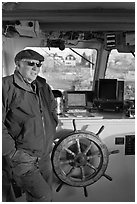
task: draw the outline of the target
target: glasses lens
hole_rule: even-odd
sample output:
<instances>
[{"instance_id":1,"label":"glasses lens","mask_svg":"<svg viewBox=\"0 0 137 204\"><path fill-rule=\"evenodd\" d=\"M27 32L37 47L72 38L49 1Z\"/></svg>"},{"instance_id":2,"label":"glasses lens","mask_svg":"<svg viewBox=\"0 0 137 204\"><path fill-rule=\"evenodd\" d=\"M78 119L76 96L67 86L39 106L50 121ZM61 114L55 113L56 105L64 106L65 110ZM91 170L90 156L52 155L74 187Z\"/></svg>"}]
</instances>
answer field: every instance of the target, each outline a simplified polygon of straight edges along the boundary
<instances>
[{"instance_id":1,"label":"glasses lens","mask_svg":"<svg viewBox=\"0 0 137 204\"><path fill-rule=\"evenodd\" d=\"M35 64L38 68L39 67L43 64L39 63L31 62L27 61L27 65L30 66L34 66Z\"/></svg>"},{"instance_id":2,"label":"glasses lens","mask_svg":"<svg viewBox=\"0 0 137 204\"><path fill-rule=\"evenodd\" d=\"M34 66L35 64L36 63L32 62L27 61L27 65L30 66Z\"/></svg>"},{"instance_id":3,"label":"glasses lens","mask_svg":"<svg viewBox=\"0 0 137 204\"><path fill-rule=\"evenodd\" d=\"M41 67L42 64L40 63L36 63L37 68L38 67Z\"/></svg>"}]
</instances>

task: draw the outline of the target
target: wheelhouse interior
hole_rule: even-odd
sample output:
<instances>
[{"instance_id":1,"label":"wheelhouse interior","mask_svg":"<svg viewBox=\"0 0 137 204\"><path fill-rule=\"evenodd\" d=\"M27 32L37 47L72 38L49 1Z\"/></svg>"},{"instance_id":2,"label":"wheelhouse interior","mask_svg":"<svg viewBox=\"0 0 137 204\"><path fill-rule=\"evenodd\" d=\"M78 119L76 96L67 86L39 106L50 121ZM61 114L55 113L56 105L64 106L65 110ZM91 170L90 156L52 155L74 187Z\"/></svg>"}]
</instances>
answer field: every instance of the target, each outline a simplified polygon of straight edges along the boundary
<instances>
[{"instance_id":1,"label":"wheelhouse interior","mask_svg":"<svg viewBox=\"0 0 137 204\"><path fill-rule=\"evenodd\" d=\"M58 130L69 129L94 132L98 135L101 133L100 137L113 155L110 159L107 169L108 174L113 176L113 180L111 184L101 178L96 184L88 187L89 191L94 192L86 198L81 193L81 188L76 188L72 189L73 184L69 181L69 185L58 193L54 191L54 200L58 202L64 201L103 202L119 202L133 202L135 194L134 178L135 132L135 2L2 2L2 63L3 67L2 76L13 74L15 68L14 57L20 50L28 48L34 49L44 56L45 59L41 67L40 76L45 78L51 87L57 103L57 112L59 119L59 123ZM65 145L73 143L66 140ZM104 174L107 179L111 181L110 177ZM62 172L62 176L59 180L65 177ZM55 160L56 154L51 159ZM103 131L102 125L106 128ZM58 136L60 139L60 131ZM58 178L58 172L54 172L56 173ZM85 142L84 145L89 145Z\"/></svg>"},{"instance_id":2,"label":"wheelhouse interior","mask_svg":"<svg viewBox=\"0 0 137 204\"><path fill-rule=\"evenodd\" d=\"M135 47L134 2L128 3L130 2L92 2L94 3L84 2L56 2L52 3L48 2L32 2L23 3L25 2L5 2L3 5L3 68L3 76L13 73L15 64L13 60L16 53L22 49L29 47L37 50L44 55L45 59L40 73L49 83L54 90L58 89L66 93L68 91L92 91L90 101L87 100L88 96L86 94L86 106L90 109L91 107L100 110L107 109L107 105L112 109L124 110L124 105L133 106L135 95L135 80L134 76L135 70L135 62L134 58ZM110 104L111 102L106 105L101 101L105 99L114 101L118 104L112 105ZM105 87L112 87L107 89L108 96L102 97L100 91L107 88ZM63 102L65 112L67 108L67 98L66 97ZM109 96L110 91L113 90L113 96ZM105 79L104 84L102 79Z\"/></svg>"}]
</instances>

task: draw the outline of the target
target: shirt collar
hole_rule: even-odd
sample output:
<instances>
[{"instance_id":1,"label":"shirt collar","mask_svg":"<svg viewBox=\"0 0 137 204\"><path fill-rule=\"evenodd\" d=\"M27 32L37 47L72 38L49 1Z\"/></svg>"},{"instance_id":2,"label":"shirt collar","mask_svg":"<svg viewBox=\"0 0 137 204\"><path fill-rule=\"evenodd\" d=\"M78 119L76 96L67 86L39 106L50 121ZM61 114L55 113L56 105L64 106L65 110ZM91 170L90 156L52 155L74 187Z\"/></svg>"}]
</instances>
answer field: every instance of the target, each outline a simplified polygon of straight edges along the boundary
<instances>
[{"instance_id":1,"label":"shirt collar","mask_svg":"<svg viewBox=\"0 0 137 204\"><path fill-rule=\"evenodd\" d=\"M25 81L23 77L18 70L15 70L14 73L14 82L20 87L26 90L27 91L28 91L32 92L31 87L29 83Z\"/></svg>"},{"instance_id":2,"label":"shirt collar","mask_svg":"<svg viewBox=\"0 0 137 204\"><path fill-rule=\"evenodd\" d=\"M32 84L30 84L24 80L23 76L22 76L18 70L15 70L14 73L14 82L19 86L27 91L28 91L32 92L31 85ZM45 79L41 80L42 78L41 79L38 75L35 81L38 87L39 88L43 86L43 82L46 82Z\"/></svg>"}]
</instances>

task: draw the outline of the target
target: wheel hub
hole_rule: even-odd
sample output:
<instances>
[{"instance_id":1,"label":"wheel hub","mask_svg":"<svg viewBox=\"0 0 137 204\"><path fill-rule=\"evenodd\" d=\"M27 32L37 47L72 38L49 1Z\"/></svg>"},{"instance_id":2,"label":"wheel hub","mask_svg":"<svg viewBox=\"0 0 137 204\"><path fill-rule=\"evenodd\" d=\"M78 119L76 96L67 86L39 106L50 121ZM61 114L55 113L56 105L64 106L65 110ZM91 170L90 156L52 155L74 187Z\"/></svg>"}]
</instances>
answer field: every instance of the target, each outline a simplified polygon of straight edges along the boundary
<instances>
[{"instance_id":1,"label":"wheel hub","mask_svg":"<svg viewBox=\"0 0 137 204\"><path fill-rule=\"evenodd\" d=\"M79 166L85 166L87 162L87 159L86 155L85 155L81 153L79 153L74 160L75 164L75 166L81 167Z\"/></svg>"}]
</instances>

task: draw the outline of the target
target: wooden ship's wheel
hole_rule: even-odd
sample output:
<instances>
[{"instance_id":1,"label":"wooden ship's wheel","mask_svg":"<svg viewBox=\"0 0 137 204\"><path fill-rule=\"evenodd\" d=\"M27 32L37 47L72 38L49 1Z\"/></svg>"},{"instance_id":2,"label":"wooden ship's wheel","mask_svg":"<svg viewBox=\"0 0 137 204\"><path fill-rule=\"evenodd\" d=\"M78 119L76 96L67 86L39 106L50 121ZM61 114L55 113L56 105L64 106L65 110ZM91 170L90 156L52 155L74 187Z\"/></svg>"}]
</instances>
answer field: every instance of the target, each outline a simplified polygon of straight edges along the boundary
<instances>
[{"instance_id":1,"label":"wooden ship's wheel","mask_svg":"<svg viewBox=\"0 0 137 204\"><path fill-rule=\"evenodd\" d=\"M55 174L61 182L57 189L57 191L59 191L64 183L75 187L83 187L85 196L88 196L86 186L88 186L94 183L99 180L102 176L106 177L107 179L111 181L112 179L111 177L105 174L105 172L107 168L109 160L109 155L112 154L117 153L120 151L116 150L109 152L106 146L101 140L99 137L99 135L102 131L104 128L104 126L101 127L97 134L93 133L94 132L82 131L77 131L75 127L75 121L73 121L74 129L75 130L68 134L68 131L62 130L63 132L63 138L62 136L55 145L53 149L51 158L52 160L53 169ZM61 131L60 134L62 134Z\"/></svg>"}]
</instances>

